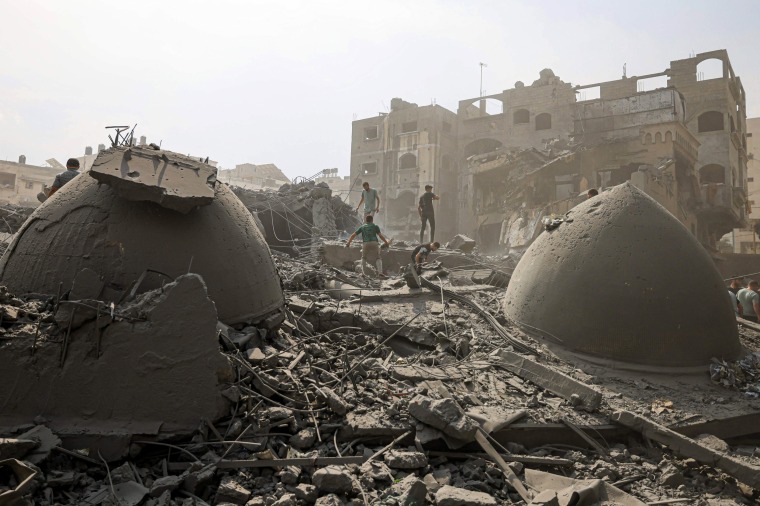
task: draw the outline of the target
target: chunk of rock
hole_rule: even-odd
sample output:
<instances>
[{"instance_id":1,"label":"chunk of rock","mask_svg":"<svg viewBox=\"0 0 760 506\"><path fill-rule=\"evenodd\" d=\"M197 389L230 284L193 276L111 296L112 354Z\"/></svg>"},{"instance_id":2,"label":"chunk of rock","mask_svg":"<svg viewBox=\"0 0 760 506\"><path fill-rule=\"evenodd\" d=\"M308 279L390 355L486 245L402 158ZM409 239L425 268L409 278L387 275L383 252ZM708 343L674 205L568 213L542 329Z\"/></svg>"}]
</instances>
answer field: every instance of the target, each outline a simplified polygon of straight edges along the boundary
<instances>
[{"instance_id":1,"label":"chunk of rock","mask_svg":"<svg viewBox=\"0 0 760 506\"><path fill-rule=\"evenodd\" d=\"M351 475L341 467L337 466L327 466L316 471L312 477L312 482L320 491L327 492L332 492L340 494L346 493L351 491L353 487L353 480Z\"/></svg>"},{"instance_id":2,"label":"chunk of rock","mask_svg":"<svg viewBox=\"0 0 760 506\"><path fill-rule=\"evenodd\" d=\"M427 492L427 487L425 483L412 474L410 474L400 481L391 487L391 493L397 497L398 504L401 506L424 506Z\"/></svg>"},{"instance_id":3,"label":"chunk of rock","mask_svg":"<svg viewBox=\"0 0 760 506\"><path fill-rule=\"evenodd\" d=\"M295 494L290 493L286 493L273 503L272 502L272 506L296 506L297 500Z\"/></svg>"},{"instance_id":4,"label":"chunk of rock","mask_svg":"<svg viewBox=\"0 0 760 506\"><path fill-rule=\"evenodd\" d=\"M245 505L251 495L251 492L239 484L231 477L226 477L222 479L216 493L216 503L227 502L240 505Z\"/></svg>"},{"instance_id":5,"label":"chunk of rock","mask_svg":"<svg viewBox=\"0 0 760 506\"><path fill-rule=\"evenodd\" d=\"M316 500L315 506L343 506L343 502L334 494L328 494L328 495L321 497Z\"/></svg>"},{"instance_id":6,"label":"chunk of rock","mask_svg":"<svg viewBox=\"0 0 760 506\"><path fill-rule=\"evenodd\" d=\"M426 466L428 462L426 455L423 453L415 451L391 451L386 454L384 459L386 464L393 469L401 469L405 470L422 468Z\"/></svg>"},{"instance_id":7,"label":"chunk of rock","mask_svg":"<svg viewBox=\"0 0 760 506\"><path fill-rule=\"evenodd\" d=\"M453 399L447 398L438 400L434 400L418 394L409 404L409 413L416 419L441 431L447 435L460 440L473 440L479 427L476 421L466 415Z\"/></svg>"},{"instance_id":8,"label":"chunk of rock","mask_svg":"<svg viewBox=\"0 0 760 506\"><path fill-rule=\"evenodd\" d=\"M310 504L315 502L318 497L318 491L316 486L307 484L300 484L295 487L294 491L296 498Z\"/></svg>"},{"instance_id":9,"label":"chunk of rock","mask_svg":"<svg viewBox=\"0 0 760 506\"><path fill-rule=\"evenodd\" d=\"M450 486L444 486L435 493L435 501L437 506L496 506L496 502L495 498L488 494Z\"/></svg>"},{"instance_id":10,"label":"chunk of rock","mask_svg":"<svg viewBox=\"0 0 760 506\"><path fill-rule=\"evenodd\" d=\"M325 394L328 406L333 412L337 414L342 416L346 414L348 409L348 405L344 399L337 394L332 390L326 387L322 387L321 391Z\"/></svg>"},{"instance_id":11,"label":"chunk of rock","mask_svg":"<svg viewBox=\"0 0 760 506\"><path fill-rule=\"evenodd\" d=\"M533 498L529 506L559 506L559 501L556 492L552 490L545 490Z\"/></svg>"},{"instance_id":12,"label":"chunk of rock","mask_svg":"<svg viewBox=\"0 0 760 506\"><path fill-rule=\"evenodd\" d=\"M150 488L150 495L153 497L159 497L164 494L164 492L168 491L170 492L178 488L182 481L180 476L171 475L159 478L154 481Z\"/></svg>"},{"instance_id":13,"label":"chunk of rock","mask_svg":"<svg viewBox=\"0 0 760 506\"><path fill-rule=\"evenodd\" d=\"M476 241L462 234L457 234L447 245L447 249L463 251L463 252L468 253L472 252L476 245Z\"/></svg>"},{"instance_id":14,"label":"chunk of rock","mask_svg":"<svg viewBox=\"0 0 760 506\"><path fill-rule=\"evenodd\" d=\"M298 449L304 450L312 447L316 441L317 436L315 428L310 427L302 430L290 437L289 442L290 445Z\"/></svg>"}]
</instances>

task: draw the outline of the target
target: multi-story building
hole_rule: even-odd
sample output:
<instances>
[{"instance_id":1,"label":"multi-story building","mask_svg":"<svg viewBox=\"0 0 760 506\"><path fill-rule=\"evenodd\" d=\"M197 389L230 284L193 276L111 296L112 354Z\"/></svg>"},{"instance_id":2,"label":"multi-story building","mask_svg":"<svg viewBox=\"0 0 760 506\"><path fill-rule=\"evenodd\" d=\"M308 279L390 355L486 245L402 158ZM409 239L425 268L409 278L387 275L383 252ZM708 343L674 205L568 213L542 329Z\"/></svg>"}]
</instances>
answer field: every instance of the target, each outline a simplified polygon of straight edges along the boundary
<instances>
[{"instance_id":1,"label":"multi-story building","mask_svg":"<svg viewBox=\"0 0 760 506\"><path fill-rule=\"evenodd\" d=\"M418 239L420 223L416 209L425 185L431 184L441 199L435 203L437 237L443 238L456 233L457 192L456 167L457 153L457 115L438 105L419 106L394 97L389 113L353 122L351 160L350 164L351 180L357 182L351 194L351 201L355 206L360 198L361 183L365 181L378 190L382 201L380 214L375 219L389 236L410 240Z\"/></svg>"},{"instance_id":2,"label":"multi-story building","mask_svg":"<svg viewBox=\"0 0 760 506\"><path fill-rule=\"evenodd\" d=\"M491 95L462 100L450 131L455 135L445 149L457 151L452 170L438 173L437 185L448 189L457 180L456 231L476 237L484 251L523 250L540 231L540 217L550 212L564 212L578 202L589 187L605 188L629 180L646 191L674 214L711 250L722 235L746 224L746 176L747 172L746 99L740 79L736 77L725 50L699 54L687 59L675 61L663 72L579 86L563 81L548 68L530 86L518 81L513 88ZM389 122L384 116L354 122L352 149L352 175L361 173L364 128ZM373 175L375 185L385 190L393 180L395 167L378 164ZM450 118L450 112L438 106L442 117ZM385 155L382 144L374 152ZM415 214L409 219L417 224Z\"/></svg>"},{"instance_id":3,"label":"multi-story building","mask_svg":"<svg viewBox=\"0 0 760 506\"><path fill-rule=\"evenodd\" d=\"M61 170L53 167L43 167L27 164L26 157L21 155L18 162L0 161L0 204L13 204L25 207L37 207L40 203L36 195L42 191L44 186L51 186L56 176Z\"/></svg>"},{"instance_id":4,"label":"multi-story building","mask_svg":"<svg viewBox=\"0 0 760 506\"><path fill-rule=\"evenodd\" d=\"M235 169L226 169L219 171L218 176L221 181L233 185L251 189L274 188L278 188L284 184L291 182L275 164L263 164L259 165L248 163L236 165Z\"/></svg>"},{"instance_id":5,"label":"multi-story building","mask_svg":"<svg viewBox=\"0 0 760 506\"><path fill-rule=\"evenodd\" d=\"M749 212L747 227L734 230L731 240L734 253L755 254L760 254L760 157L760 122L760 118L750 118L746 120L747 135L747 191L748 203L747 207Z\"/></svg>"}]
</instances>

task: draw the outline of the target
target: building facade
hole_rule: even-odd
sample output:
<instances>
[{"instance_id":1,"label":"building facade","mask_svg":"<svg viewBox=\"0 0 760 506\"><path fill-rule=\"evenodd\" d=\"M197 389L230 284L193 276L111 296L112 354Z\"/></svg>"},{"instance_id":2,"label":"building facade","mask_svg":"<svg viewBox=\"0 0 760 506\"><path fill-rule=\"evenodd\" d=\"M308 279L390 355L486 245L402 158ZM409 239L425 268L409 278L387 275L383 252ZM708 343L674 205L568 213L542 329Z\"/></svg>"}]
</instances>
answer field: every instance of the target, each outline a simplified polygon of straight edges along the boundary
<instances>
[{"instance_id":1,"label":"building facade","mask_svg":"<svg viewBox=\"0 0 760 506\"><path fill-rule=\"evenodd\" d=\"M37 207L40 203L36 196L46 186L51 186L57 174L61 172L58 168L50 167L43 167L27 164L26 159L22 154L18 162L0 161L0 203L17 205L25 207Z\"/></svg>"},{"instance_id":2,"label":"building facade","mask_svg":"<svg viewBox=\"0 0 760 506\"><path fill-rule=\"evenodd\" d=\"M404 125L426 110L434 111L449 135L439 135L434 124L426 124L440 154L454 154L445 171L442 163L429 180L443 192L456 188L455 207L445 218L455 220L453 230L446 230L440 239L457 232L475 236L484 252L522 251L540 231L540 219L547 214L565 212L590 188L603 189L630 180L667 208L709 249L715 249L719 238L733 229L745 227L747 218L747 152L746 99L740 78L735 75L725 49L674 61L662 72L585 85L572 85L545 68L529 86L518 81L513 88L492 95L461 100L455 116L440 106L417 107L395 98L397 106L387 115L355 121L352 142L352 177L368 178L373 185L393 195L403 194L422 182L421 173L402 181L398 161L404 154ZM366 131L379 132L372 145ZM419 224L415 213L409 215L409 223Z\"/></svg>"},{"instance_id":3,"label":"building facade","mask_svg":"<svg viewBox=\"0 0 760 506\"><path fill-rule=\"evenodd\" d=\"M746 227L734 230L731 239L734 253L753 254L760 254L760 159L757 158L760 154L760 118L748 118L746 122L747 132L747 172L748 222Z\"/></svg>"}]
</instances>

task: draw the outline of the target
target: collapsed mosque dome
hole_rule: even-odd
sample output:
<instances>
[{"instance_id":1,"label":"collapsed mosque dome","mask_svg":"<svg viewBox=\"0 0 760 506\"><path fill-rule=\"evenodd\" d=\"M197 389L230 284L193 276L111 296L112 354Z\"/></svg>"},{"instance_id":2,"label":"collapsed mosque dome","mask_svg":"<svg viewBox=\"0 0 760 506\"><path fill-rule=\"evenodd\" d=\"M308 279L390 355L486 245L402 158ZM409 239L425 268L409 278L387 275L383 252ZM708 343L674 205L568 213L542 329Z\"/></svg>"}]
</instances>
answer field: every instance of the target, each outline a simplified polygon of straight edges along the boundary
<instances>
[{"instance_id":1,"label":"collapsed mosque dome","mask_svg":"<svg viewBox=\"0 0 760 506\"><path fill-rule=\"evenodd\" d=\"M0 262L0 282L14 293L57 293L60 287L67 292L79 271L88 267L102 276L106 286L101 298L117 301L131 291L143 292L163 285L188 272L201 274L222 323L232 324L256 319L281 308L284 301L279 279L268 247L251 214L227 186L216 180L216 168L170 151L138 147L117 147L100 152L90 171L77 176L44 202L30 217L19 231Z\"/></svg>"},{"instance_id":2,"label":"collapsed mosque dome","mask_svg":"<svg viewBox=\"0 0 760 506\"><path fill-rule=\"evenodd\" d=\"M572 209L558 229L543 232L525 253L513 273L504 301L505 315L526 330L560 343L561 348L589 356L645 366L668 367L686 367L707 365L713 357L735 359L741 351L737 327L725 286L709 255L688 230L662 206L630 183L625 183L584 202Z\"/></svg>"}]
</instances>

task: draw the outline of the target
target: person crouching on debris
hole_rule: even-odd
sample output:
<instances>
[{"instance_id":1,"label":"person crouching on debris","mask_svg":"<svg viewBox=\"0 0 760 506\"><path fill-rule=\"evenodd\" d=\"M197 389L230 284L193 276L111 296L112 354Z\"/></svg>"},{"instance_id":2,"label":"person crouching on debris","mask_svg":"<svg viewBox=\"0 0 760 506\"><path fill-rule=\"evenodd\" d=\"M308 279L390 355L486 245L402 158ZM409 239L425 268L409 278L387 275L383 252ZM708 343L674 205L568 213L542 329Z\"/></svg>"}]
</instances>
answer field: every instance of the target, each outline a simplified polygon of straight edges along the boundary
<instances>
[{"instance_id":1,"label":"person crouching on debris","mask_svg":"<svg viewBox=\"0 0 760 506\"><path fill-rule=\"evenodd\" d=\"M380 257L380 250L378 238L382 239L386 247L389 247L389 242L382 234L379 227L373 223L374 219L371 214L365 217L365 223L350 236L345 246L349 248L353 240L361 233L363 243L362 246L362 273L366 276L371 276L371 271L368 275L367 262L371 262L376 266L378 277L383 278L382 260Z\"/></svg>"},{"instance_id":2,"label":"person crouching on debris","mask_svg":"<svg viewBox=\"0 0 760 506\"><path fill-rule=\"evenodd\" d=\"M753 280L748 283L748 287L738 291L737 295L738 303L741 304L742 310L742 317L747 320L754 322L760 322L760 295L758 291L760 288L760 283L754 280Z\"/></svg>"},{"instance_id":3,"label":"person crouching on debris","mask_svg":"<svg viewBox=\"0 0 760 506\"><path fill-rule=\"evenodd\" d=\"M369 215L373 216L380 211L380 198L376 189L370 188L370 183L365 181L362 186L363 188L361 199L356 209L356 213L363 204L364 206L363 213L365 216Z\"/></svg>"},{"instance_id":4,"label":"person crouching on debris","mask_svg":"<svg viewBox=\"0 0 760 506\"><path fill-rule=\"evenodd\" d=\"M50 197L66 184L79 174L80 162L75 158L70 158L67 162L66 166L67 170L56 175L54 182L47 195L47 199Z\"/></svg>"},{"instance_id":5,"label":"person crouching on debris","mask_svg":"<svg viewBox=\"0 0 760 506\"><path fill-rule=\"evenodd\" d=\"M597 194L599 194L597 189L593 188L592 188L588 190L587 195L587 200L599 195Z\"/></svg>"},{"instance_id":6,"label":"person crouching on debris","mask_svg":"<svg viewBox=\"0 0 760 506\"><path fill-rule=\"evenodd\" d=\"M416 270L418 275L421 273L422 264L427 260L429 253L437 250L441 247L439 242L433 242L431 243L421 244L416 247L413 251L411 257Z\"/></svg>"}]
</instances>

